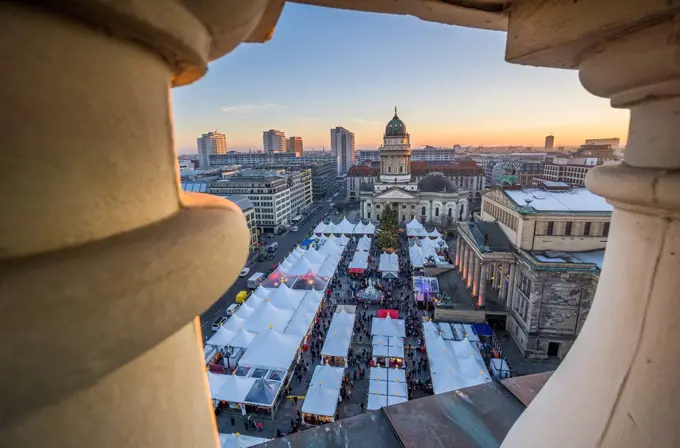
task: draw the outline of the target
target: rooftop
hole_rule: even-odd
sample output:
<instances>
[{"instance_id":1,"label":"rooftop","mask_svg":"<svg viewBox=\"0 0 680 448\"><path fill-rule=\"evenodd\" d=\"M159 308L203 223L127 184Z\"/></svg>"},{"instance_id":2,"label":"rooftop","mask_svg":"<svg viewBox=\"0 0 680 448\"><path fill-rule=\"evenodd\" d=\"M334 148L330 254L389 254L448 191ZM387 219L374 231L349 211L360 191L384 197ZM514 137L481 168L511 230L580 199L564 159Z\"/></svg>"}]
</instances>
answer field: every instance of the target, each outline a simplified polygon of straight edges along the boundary
<instances>
[{"instance_id":1,"label":"rooftop","mask_svg":"<svg viewBox=\"0 0 680 448\"><path fill-rule=\"evenodd\" d=\"M249 199L241 195L236 194L232 195L227 195L226 198L240 207L242 211L245 211L254 208L253 204Z\"/></svg>"},{"instance_id":2,"label":"rooftop","mask_svg":"<svg viewBox=\"0 0 680 448\"><path fill-rule=\"evenodd\" d=\"M568 191L548 191L544 189L536 188L528 188L530 189L517 190L505 189L504 192L516 205L526 212L534 211L539 212L586 212L611 213L613 208L604 198L595 194L584 188L575 188Z\"/></svg>"},{"instance_id":3,"label":"rooftop","mask_svg":"<svg viewBox=\"0 0 680 448\"><path fill-rule=\"evenodd\" d=\"M467 224L473 237L474 237L478 247L487 252L509 252L513 250L513 247L506 235L499 226L497 222L469 222Z\"/></svg>"},{"instance_id":4,"label":"rooftop","mask_svg":"<svg viewBox=\"0 0 680 448\"><path fill-rule=\"evenodd\" d=\"M354 448L423 447L422 441L427 440L427 448L459 447L464 448L500 446L508 431L524 410L526 402L530 402L551 375L537 374L522 377L522 382L515 378L499 382L495 381L446 393L413 400L380 409L266 442L262 447L325 447L348 446Z\"/></svg>"},{"instance_id":5,"label":"rooftop","mask_svg":"<svg viewBox=\"0 0 680 448\"><path fill-rule=\"evenodd\" d=\"M601 270L602 268L605 250L593 250L595 251L579 252L549 251L534 251L530 252L532 257L539 262L544 263L559 263L582 264L594 264Z\"/></svg>"}]
</instances>

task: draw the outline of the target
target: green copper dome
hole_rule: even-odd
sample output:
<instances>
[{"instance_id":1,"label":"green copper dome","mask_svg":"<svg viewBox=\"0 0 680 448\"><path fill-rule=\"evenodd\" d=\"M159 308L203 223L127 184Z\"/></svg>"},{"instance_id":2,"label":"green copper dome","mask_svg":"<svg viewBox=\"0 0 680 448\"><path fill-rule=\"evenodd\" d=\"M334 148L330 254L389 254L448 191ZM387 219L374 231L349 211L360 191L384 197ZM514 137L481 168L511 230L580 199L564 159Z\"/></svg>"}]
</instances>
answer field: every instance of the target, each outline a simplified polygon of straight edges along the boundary
<instances>
[{"instance_id":1,"label":"green copper dome","mask_svg":"<svg viewBox=\"0 0 680 448\"><path fill-rule=\"evenodd\" d=\"M402 137L406 136L406 127L404 123L399 118L397 114L397 109L395 106L395 113L393 119L387 124L385 133L385 137Z\"/></svg>"}]
</instances>

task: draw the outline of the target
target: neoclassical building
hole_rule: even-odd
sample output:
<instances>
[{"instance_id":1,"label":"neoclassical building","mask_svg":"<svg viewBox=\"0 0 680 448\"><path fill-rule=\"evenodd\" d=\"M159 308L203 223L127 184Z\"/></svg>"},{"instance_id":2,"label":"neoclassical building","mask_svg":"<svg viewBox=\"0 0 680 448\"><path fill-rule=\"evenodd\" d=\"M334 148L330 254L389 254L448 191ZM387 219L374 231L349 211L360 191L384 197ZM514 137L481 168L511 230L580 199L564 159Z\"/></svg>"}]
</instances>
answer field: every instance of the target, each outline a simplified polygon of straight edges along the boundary
<instances>
[{"instance_id":1,"label":"neoclassical building","mask_svg":"<svg viewBox=\"0 0 680 448\"><path fill-rule=\"evenodd\" d=\"M360 189L362 219L379 220L383 211L388 207L396 209L399 222L407 222L415 218L423 223L432 222L443 227L452 227L460 220L465 220L469 216L468 191L459 189L441 173L431 173L416 182L411 176L411 157L410 136L407 132L405 124L399 119L396 107L394 117L386 126L383 145L380 149L380 169L378 179L368 188Z\"/></svg>"}]
</instances>

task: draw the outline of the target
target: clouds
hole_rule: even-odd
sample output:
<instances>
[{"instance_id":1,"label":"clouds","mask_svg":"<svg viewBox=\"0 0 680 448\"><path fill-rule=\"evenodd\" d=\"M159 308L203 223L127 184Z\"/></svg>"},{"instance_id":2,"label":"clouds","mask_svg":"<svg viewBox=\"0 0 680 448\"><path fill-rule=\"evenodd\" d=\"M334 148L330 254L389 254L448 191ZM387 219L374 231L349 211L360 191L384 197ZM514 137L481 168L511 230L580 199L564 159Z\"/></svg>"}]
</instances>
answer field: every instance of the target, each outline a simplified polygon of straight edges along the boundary
<instances>
[{"instance_id":1,"label":"clouds","mask_svg":"<svg viewBox=\"0 0 680 448\"><path fill-rule=\"evenodd\" d=\"M368 120L361 118L354 118L352 121L363 124L372 125L377 125L384 124L380 121L374 120Z\"/></svg>"},{"instance_id":2,"label":"clouds","mask_svg":"<svg viewBox=\"0 0 680 448\"><path fill-rule=\"evenodd\" d=\"M225 113L236 114L246 114L256 112L260 112L270 110L276 110L285 108L283 105L274 103L247 103L243 104L225 106L221 107L221 111Z\"/></svg>"}]
</instances>

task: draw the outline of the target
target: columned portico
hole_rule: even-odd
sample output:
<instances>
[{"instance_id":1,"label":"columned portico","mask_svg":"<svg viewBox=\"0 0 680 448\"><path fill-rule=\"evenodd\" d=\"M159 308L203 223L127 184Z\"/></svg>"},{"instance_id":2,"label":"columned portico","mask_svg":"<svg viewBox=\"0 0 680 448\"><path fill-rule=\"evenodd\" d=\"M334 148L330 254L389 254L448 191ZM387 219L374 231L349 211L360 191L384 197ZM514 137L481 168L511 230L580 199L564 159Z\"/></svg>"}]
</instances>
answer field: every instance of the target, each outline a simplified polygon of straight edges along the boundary
<instances>
[{"instance_id":1,"label":"columned portico","mask_svg":"<svg viewBox=\"0 0 680 448\"><path fill-rule=\"evenodd\" d=\"M488 268L488 264L484 264L481 271L481 275L479 283L479 291L477 303L479 307L485 307L485 297L487 278Z\"/></svg>"},{"instance_id":2,"label":"columned portico","mask_svg":"<svg viewBox=\"0 0 680 448\"><path fill-rule=\"evenodd\" d=\"M475 254L474 259L474 273L472 281L472 296L475 297L478 295L480 278L481 268L481 261Z\"/></svg>"},{"instance_id":3,"label":"columned portico","mask_svg":"<svg viewBox=\"0 0 680 448\"><path fill-rule=\"evenodd\" d=\"M474 277L475 263L475 258L474 251L472 248L468 248L468 261L467 282L467 286L470 290L472 287Z\"/></svg>"}]
</instances>

